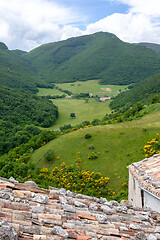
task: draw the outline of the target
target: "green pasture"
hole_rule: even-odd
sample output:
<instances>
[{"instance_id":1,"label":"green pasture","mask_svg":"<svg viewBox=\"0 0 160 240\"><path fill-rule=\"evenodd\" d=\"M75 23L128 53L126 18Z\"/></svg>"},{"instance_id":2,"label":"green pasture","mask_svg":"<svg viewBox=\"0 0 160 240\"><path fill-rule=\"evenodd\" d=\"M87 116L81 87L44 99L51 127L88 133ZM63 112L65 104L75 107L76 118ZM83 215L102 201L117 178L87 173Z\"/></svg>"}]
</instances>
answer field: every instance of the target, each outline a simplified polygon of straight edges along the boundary
<instances>
[{"instance_id":1,"label":"green pasture","mask_svg":"<svg viewBox=\"0 0 160 240\"><path fill-rule=\"evenodd\" d=\"M90 99L89 100L87 104L83 98L83 100L73 99L56 99L52 100L54 104L58 107L59 115L59 116L55 125L50 128L53 129L60 129L58 128L64 125L69 124L71 124L73 126L87 120L88 121L92 121L93 119L97 119L97 118L101 120L105 115L105 114L110 112L109 103L111 101L107 100L106 102L99 102L92 98ZM76 117L75 119L70 118L70 113L75 113Z\"/></svg>"},{"instance_id":2,"label":"green pasture","mask_svg":"<svg viewBox=\"0 0 160 240\"><path fill-rule=\"evenodd\" d=\"M64 93L54 88L53 89L49 88L38 88L38 92L37 95L40 96L44 96L51 95L49 96L59 95L60 96L64 94Z\"/></svg>"},{"instance_id":3,"label":"green pasture","mask_svg":"<svg viewBox=\"0 0 160 240\"><path fill-rule=\"evenodd\" d=\"M60 129L58 128L67 124L75 125L87 120L88 121L92 121L93 119L97 119L97 118L101 120L105 115L106 113L110 113L110 110L109 105L110 99L105 102L99 102L97 101L93 98L89 98L88 103L86 103L84 99L79 100L72 98L74 99L68 99L65 98L61 99L56 99L52 100L54 104L58 106L59 116L55 125L50 128L51 129ZM92 93L93 95L104 96L114 96L118 94L119 90L124 91L126 90L127 86L107 85L100 85L97 80L92 80L88 81L70 83L56 84L59 87L64 90L68 90L72 92L73 94L84 93ZM37 90L39 90L38 94L39 96L54 95L61 95L64 93L54 88L52 89L40 88ZM76 114L76 118L75 119L71 119L70 117L70 113L74 113Z\"/></svg>"},{"instance_id":4,"label":"green pasture","mask_svg":"<svg viewBox=\"0 0 160 240\"><path fill-rule=\"evenodd\" d=\"M124 181L128 181L128 169L125 167L133 162L142 160L145 156L143 150L143 146L150 140L156 136L156 133L160 132L160 126L159 122L160 116L160 111L154 111L156 112L147 115L141 119L129 122L124 122L122 123L109 125L92 127L79 130L63 135L47 144L34 152L30 159L40 168L47 167L51 170L53 167L58 166L63 162L70 164L74 163L76 158L80 157L82 161L82 169L98 172L99 171L105 176L109 177L110 181L109 186L115 191L121 190L121 185ZM55 156L60 156L60 159L56 159L51 163L46 162L43 155L50 149L55 150ZM88 160L88 154L92 152L99 153L98 158L93 160ZM86 139L85 136L86 133L92 134L90 139ZM92 147L94 149L89 149Z\"/></svg>"},{"instance_id":5,"label":"green pasture","mask_svg":"<svg viewBox=\"0 0 160 240\"><path fill-rule=\"evenodd\" d=\"M55 85L64 90L68 90L72 92L73 94L86 93L92 93L95 97L95 95L102 96L116 96L119 92L120 91L126 91L126 89L128 85L120 85L122 86L116 85L100 85L98 82L98 80L91 80L87 81L80 81L72 83L68 83L58 84Z\"/></svg>"}]
</instances>

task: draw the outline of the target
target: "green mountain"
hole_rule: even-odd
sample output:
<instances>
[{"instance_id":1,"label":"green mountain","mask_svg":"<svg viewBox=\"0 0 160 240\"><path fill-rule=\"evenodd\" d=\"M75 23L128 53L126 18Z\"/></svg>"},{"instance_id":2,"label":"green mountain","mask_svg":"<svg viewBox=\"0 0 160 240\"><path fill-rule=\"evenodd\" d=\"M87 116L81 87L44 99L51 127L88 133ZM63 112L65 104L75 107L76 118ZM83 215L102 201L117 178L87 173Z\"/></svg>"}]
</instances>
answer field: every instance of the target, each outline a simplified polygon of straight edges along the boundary
<instances>
[{"instance_id":1,"label":"green mountain","mask_svg":"<svg viewBox=\"0 0 160 240\"><path fill-rule=\"evenodd\" d=\"M73 38L63 41L46 44L39 47L23 55L24 58L31 61L32 65L36 70L38 76L48 82L54 82L58 83L67 82L71 82L81 80L100 79L100 83L107 84L128 84L138 82L159 72L160 58L155 52L150 49L140 45L131 44L123 42L114 35L109 33L100 32L90 35Z\"/></svg>"},{"instance_id":2,"label":"green mountain","mask_svg":"<svg viewBox=\"0 0 160 240\"><path fill-rule=\"evenodd\" d=\"M131 89L129 91L123 92L115 97L111 103L110 102L110 107L113 109L117 108L124 107L128 108L133 106L134 104L138 102L142 102L143 104L147 104L151 102L152 98L156 95L160 97L160 74L158 74L145 80L136 85Z\"/></svg>"},{"instance_id":3,"label":"green mountain","mask_svg":"<svg viewBox=\"0 0 160 240\"><path fill-rule=\"evenodd\" d=\"M8 87L17 88L21 88L32 91L36 92L37 90L37 86L47 86L45 82L39 79L36 75L34 67L32 67L31 63L27 60L20 56L25 53L24 52L16 50L17 51L10 51L5 44L0 42L0 84L1 84Z\"/></svg>"},{"instance_id":4,"label":"green mountain","mask_svg":"<svg viewBox=\"0 0 160 240\"><path fill-rule=\"evenodd\" d=\"M158 54L160 54L160 44L151 43L143 42L142 43L138 43L138 45L142 45L153 50L154 51Z\"/></svg>"}]
</instances>

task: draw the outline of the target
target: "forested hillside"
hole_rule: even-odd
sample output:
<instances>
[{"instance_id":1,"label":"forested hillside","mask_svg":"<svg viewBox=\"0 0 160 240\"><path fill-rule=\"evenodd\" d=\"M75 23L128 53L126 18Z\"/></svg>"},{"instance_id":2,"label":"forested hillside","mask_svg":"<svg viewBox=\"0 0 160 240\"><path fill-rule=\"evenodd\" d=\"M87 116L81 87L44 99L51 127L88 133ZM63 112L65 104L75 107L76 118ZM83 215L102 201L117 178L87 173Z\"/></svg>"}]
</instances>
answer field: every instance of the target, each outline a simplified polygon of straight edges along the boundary
<instances>
[{"instance_id":1,"label":"forested hillside","mask_svg":"<svg viewBox=\"0 0 160 240\"><path fill-rule=\"evenodd\" d=\"M138 45L142 45L153 50L154 51L158 54L160 54L160 44L151 43L143 42L138 44Z\"/></svg>"},{"instance_id":2,"label":"forested hillside","mask_svg":"<svg viewBox=\"0 0 160 240\"><path fill-rule=\"evenodd\" d=\"M37 86L42 86L44 87L49 85L45 83L45 82L41 80L36 76L35 69L34 69L29 61L21 57L21 55L25 53L21 51L10 51L4 43L0 43L0 84L2 84L5 86L15 88L21 88L34 92L38 91L37 90Z\"/></svg>"},{"instance_id":3,"label":"forested hillside","mask_svg":"<svg viewBox=\"0 0 160 240\"><path fill-rule=\"evenodd\" d=\"M66 82L70 82L82 80L99 79L102 84L112 84L123 85L141 81L148 77L160 72L159 68L160 64L160 57L152 50L143 46L123 42L116 37L114 34L100 32L90 35L73 38L63 41L43 45L30 52L23 55L26 59L30 61L36 70L37 74L43 79L48 82L54 82L59 83Z\"/></svg>"},{"instance_id":4,"label":"forested hillside","mask_svg":"<svg viewBox=\"0 0 160 240\"><path fill-rule=\"evenodd\" d=\"M144 104L148 104L155 95L159 96L160 98L160 74L159 74L149 78L142 82L136 85L131 89L129 91L123 92L114 98L110 105L111 108L114 109L122 107L128 108L133 106L134 104L138 102L142 102ZM157 99L158 101L158 98Z\"/></svg>"},{"instance_id":5,"label":"forested hillside","mask_svg":"<svg viewBox=\"0 0 160 240\"><path fill-rule=\"evenodd\" d=\"M58 110L56 106L50 101L41 97L38 97L25 91L12 89L0 85L0 127L1 125L0 132L0 155L6 152L12 148L17 146L20 144L24 143L29 140L32 135L39 134L40 130L34 126L48 127L54 124L58 115Z\"/></svg>"}]
</instances>

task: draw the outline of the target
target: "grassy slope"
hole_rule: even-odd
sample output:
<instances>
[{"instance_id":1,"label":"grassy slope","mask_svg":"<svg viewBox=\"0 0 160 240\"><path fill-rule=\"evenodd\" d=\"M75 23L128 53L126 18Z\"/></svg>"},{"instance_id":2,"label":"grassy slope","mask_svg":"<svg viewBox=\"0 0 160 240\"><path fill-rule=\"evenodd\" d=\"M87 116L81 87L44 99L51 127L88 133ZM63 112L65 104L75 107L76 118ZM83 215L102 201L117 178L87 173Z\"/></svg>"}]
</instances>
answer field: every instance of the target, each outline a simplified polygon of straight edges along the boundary
<instances>
[{"instance_id":1,"label":"grassy slope","mask_svg":"<svg viewBox=\"0 0 160 240\"><path fill-rule=\"evenodd\" d=\"M128 179L128 171L126 168L126 166L133 162L141 160L144 158L144 154L142 148L147 141L155 137L156 133L160 131L159 121L160 117L160 108L158 103L157 105L159 110L147 115L141 119L130 122L126 122L118 124L109 125L103 126L98 126L84 129L64 135L35 151L31 158L40 168L45 167L49 167L50 169L55 166L60 165L63 161L69 164L73 163L77 157L81 156L82 162L82 168L97 172L98 171L104 175L110 177L110 187L113 187L114 190L119 190L121 187L121 183ZM60 155L60 159L55 161L51 164L45 162L44 157L44 153L49 149L54 149L56 156ZM91 151L100 152L98 159L94 160L88 160L87 156ZM87 140L84 137L86 133L90 133L92 136L92 138ZM90 145L94 145L95 149L90 151L89 147ZM146 132L144 128L147 128Z\"/></svg>"},{"instance_id":2,"label":"grassy slope","mask_svg":"<svg viewBox=\"0 0 160 240\"><path fill-rule=\"evenodd\" d=\"M69 40L46 44L39 47L24 55L25 58L30 60L37 71L38 75L48 82L54 82L58 83L69 82L73 82L79 80L101 79L101 82L107 84L128 84L134 82L139 82L147 77L159 72L160 58L154 51L143 46L133 45L120 41L114 34L100 32L90 35L84 36L67 39Z\"/></svg>"}]
</instances>

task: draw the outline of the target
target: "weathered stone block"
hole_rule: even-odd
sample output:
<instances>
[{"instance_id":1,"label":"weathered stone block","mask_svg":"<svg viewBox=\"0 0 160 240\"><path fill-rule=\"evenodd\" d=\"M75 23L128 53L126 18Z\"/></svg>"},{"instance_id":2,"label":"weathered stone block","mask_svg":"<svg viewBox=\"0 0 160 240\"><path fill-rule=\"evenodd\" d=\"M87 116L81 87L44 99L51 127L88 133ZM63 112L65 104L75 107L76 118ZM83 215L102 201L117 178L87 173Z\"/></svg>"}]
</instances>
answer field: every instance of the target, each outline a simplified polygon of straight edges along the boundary
<instances>
[{"instance_id":1,"label":"weathered stone block","mask_svg":"<svg viewBox=\"0 0 160 240\"><path fill-rule=\"evenodd\" d=\"M39 204L37 206L33 206L31 209L31 212L36 213L43 213L44 211L44 207Z\"/></svg>"},{"instance_id":2,"label":"weathered stone block","mask_svg":"<svg viewBox=\"0 0 160 240\"><path fill-rule=\"evenodd\" d=\"M49 214L40 214L42 213L38 214L38 218L41 219L50 219L57 220L61 220L61 215Z\"/></svg>"},{"instance_id":3,"label":"weathered stone block","mask_svg":"<svg viewBox=\"0 0 160 240\"><path fill-rule=\"evenodd\" d=\"M75 207L71 206L73 205L65 204L64 207L64 211L75 213L76 211Z\"/></svg>"},{"instance_id":4,"label":"weathered stone block","mask_svg":"<svg viewBox=\"0 0 160 240\"><path fill-rule=\"evenodd\" d=\"M59 235L60 236L64 238L68 238L69 235L67 231L65 231L62 227L56 226L53 228L53 234Z\"/></svg>"},{"instance_id":5,"label":"weathered stone block","mask_svg":"<svg viewBox=\"0 0 160 240\"><path fill-rule=\"evenodd\" d=\"M4 221L0 222L0 239L3 240L7 240L5 239L10 240L17 240L17 233L15 229L6 222L8 221Z\"/></svg>"}]
</instances>

